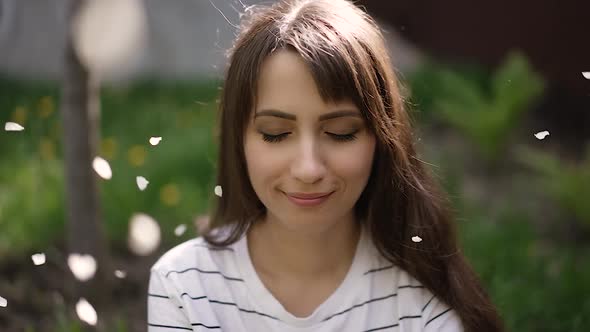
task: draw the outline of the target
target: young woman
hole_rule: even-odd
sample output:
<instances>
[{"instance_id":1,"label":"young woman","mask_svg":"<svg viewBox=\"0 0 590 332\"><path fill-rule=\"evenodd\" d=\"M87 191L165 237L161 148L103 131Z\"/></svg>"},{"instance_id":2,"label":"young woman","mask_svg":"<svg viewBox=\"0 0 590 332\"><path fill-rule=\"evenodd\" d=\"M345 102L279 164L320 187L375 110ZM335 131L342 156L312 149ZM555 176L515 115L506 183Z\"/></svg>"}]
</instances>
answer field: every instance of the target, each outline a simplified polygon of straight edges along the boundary
<instances>
[{"instance_id":1,"label":"young woman","mask_svg":"<svg viewBox=\"0 0 590 332\"><path fill-rule=\"evenodd\" d=\"M152 268L148 300L148 331L188 330L257 331L503 331L499 315L458 247L448 200L416 154L410 120L379 28L363 10L344 0L283 1L267 7L248 10L230 54L220 104L220 146L217 181L224 191L214 208L209 232L169 250Z\"/></svg>"}]
</instances>

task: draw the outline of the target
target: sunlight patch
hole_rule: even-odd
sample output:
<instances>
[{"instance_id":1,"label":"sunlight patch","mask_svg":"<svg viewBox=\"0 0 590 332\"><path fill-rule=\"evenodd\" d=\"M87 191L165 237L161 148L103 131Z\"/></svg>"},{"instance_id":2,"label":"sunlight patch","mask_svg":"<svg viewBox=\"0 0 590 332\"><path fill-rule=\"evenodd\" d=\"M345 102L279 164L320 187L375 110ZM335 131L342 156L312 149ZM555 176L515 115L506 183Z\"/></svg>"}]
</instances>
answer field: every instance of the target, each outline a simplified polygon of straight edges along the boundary
<instances>
[{"instance_id":1,"label":"sunlight patch","mask_svg":"<svg viewBox=\"0 0 590 332\"><path fill-rule=\"evenodd\" d=\"M93 326L96 325L97 321L97 314L95 310L91 304L87 302L87 300L83 298L80 298L76 305L76 312L79 318L83 321Z\"/></svg>"},{"instance_id":2,"label":"sunlight patch","mask_svg":"<svg viewBox=\"0 0 590 332\"><path fill-rule=\"evenodd\" d=\"M539 132L533 135L537 138L537 139L542 140L547 136L549 136L550 135L548 131L543 131Z\"/></svg>"},{"instance_id":3,"label":"sunlight patch","mask_svg":"<svg viewBox=\"0 0 590 332\"><path fill-rule=\"evenodd\" d=\"M46 257L44 253L36 253L38 254L33 254L31 257L34 264L34 265L38 266L39 265L43 265L46 261Z\"/></svg>"},{"instance_id":4,"label":"sunlight patch","mask_svg":"<svg viewBox=\"0 0 590 332\"><path fill-rule=\"evenodd\" d=\"M159 144L162 139L162 137L150 137L149 142L152 146L155 146Z\"/></svg>"},{"instance_id":5,"label":"sunlight patch","mask_svg":"<svg viewBox=\"0 0 590 332\"><path fill-rule=\"evenodd\" d=\"M93 256L89 255L81 255L76 253L68 255L68 265L70 269L76 278L81 281L86 281L92 278L96 271L97 265L96 261Z\"/></svg>"},{"instance_id":6,"label":"sunlight patch","mask_svg":"<svg viewBox=\"0 0 590 332\"><path fill-rule=\"evenodd\" d=\"M149 182L145 177L141 176L137 176L136 178L136 182L138 187L141 191L145 190Z\"/></svg>"},{"instance_id":7,"label":"sunlight patch","mask_svg":"<svg viewBox=\"0 0 590 332\"><path fill-rule=\"evenodd\" d=\"M108 162L104 159L100 157L95 157L93 161L93 168L98 175L102 178L106 180L110 180L112 177L112 171L110 166Z\"/></svg>"},{"instance_id":8,"label":"sunlight patch","mask_svg":"<svg viewBox=\"0 0 590 332\"><path fill-rule=\"evenodd\" d=\"M13 122L6 122L5 125L5 131L20 131L24 130L24 126L23 128L20 124Z\"/></svg>"},{"instance_id":9,"label":"sunlight patch","mask_svg":"<svg viewBox=\"0 0 590 332\"><path fill-rule=\"evenodd\" d=\"M146 214L140 213L136 213L131 218L129 226L129 232L128 243L129 247L135 254L143 256L151 254L160 245L161 235L160 228L155 219Z\"/></svg>"}]
</instances>

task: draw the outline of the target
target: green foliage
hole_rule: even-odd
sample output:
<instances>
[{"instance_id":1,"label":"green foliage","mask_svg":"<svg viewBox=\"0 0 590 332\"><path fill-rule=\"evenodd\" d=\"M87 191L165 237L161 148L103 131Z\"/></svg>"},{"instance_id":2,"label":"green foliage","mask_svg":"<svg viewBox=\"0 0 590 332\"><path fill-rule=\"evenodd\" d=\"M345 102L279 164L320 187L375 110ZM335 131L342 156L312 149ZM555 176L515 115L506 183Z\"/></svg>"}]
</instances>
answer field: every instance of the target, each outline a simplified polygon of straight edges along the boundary
<instances>
[{"instance_id":1,"label":"green foliage","mask_svg":"<svg viewBox=\"0 0 590 332\"><path fill-rule=\"evenodd\" d=\"M145 82L128 87L105 88L101 95L102 119L102 135L99 155L109 161L114 175L110 181L100 180L102 211L108 237L114 247L125 247L130 217L137 212L147 213L156 219L161 226L163 247L195 236L191 226L182 238L177 238L172 231L177 225L183 223L191 225L194 217L206 212L213 195L216 154L212 131L216 113L215 106L218 82L153 83ZM0 131L0 260L10 255L16 256L35 251L42 251L65 235L64 183L61 132L59 127L58 92L54 85L46 83L27 84L0 78L0 87L9 94L0 100L4 111L0 116L2 127L6 121L16 121L26 128L20 132ZM136 187L136 176L144 176L150 183L143 192ZM147 142L152 135L164 138L158 146L152 146Z\"/></svg>"},{"instance_id":2,"label":"green foliage","mask_svg":"<svg viewBox=\"0 0 590 332\"><path fill-rule=\"evenodd\" d=\"M590 264L582 264L590 253L590 248L581 248L555 247L543 242L536 236L531 224L522 214L511 208L504 211L499 220L489 220L481 209L475 209L460 221L460 233L465 253L484 283L485 287L501 314L508 331L585 331L590 323L590 298L579 295L590 293Z\"/></svg>"},{"instance_id":3,"label":"green foliage","mask_svg":"<svg viewBox=\"0 0 590 332\"><path fill-rule=\"evenodd\" d=\"M590 231L590 205L588 201L590 197L590 143L586 150L585 159L579 163L570 163L562 161L552 154L529 148L522 147L517 154L518 160L523 164L529 167L539 174L538 181L541 190L545 192L553 198L565 212L571 213L582 226Z\"/></svg>"},{"instance_id":4,"label":"green foliage","mask_svg":"<svg viewBox=\"0 0 590 332\"><path fill-rule=\"evenodd\" d=\"M412 78L412 83L418 88L414 92L419 103L422 99L425 105L418 105L442 121L451 125L461 131L464 135L478 146L483 157L488 161L494 161L501 157L503 151L509 141L510 135L520 124L520 120L523 114L529 107L532 101L539 97L544 88L544 80L532 70L526 59L519 53L511 53L497 71L489 79L484 80L481 72L471 69L467 71L461 71L430 64ZM432 85L432 90L425 90L426 85Z\"/></svg>"}]
</instances>

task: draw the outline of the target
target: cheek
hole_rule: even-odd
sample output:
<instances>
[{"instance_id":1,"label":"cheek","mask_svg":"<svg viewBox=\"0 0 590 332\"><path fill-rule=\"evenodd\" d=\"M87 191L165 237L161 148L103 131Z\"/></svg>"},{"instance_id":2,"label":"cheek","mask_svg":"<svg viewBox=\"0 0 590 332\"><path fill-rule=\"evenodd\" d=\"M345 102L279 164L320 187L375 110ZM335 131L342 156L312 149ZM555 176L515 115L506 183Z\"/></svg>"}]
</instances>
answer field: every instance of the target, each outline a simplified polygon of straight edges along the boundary
<instances>
[{"instance_id":1,"label":"cheek","mask_svg":"<svg viewBox=\"0 0 590 332\"><path fill-rule=\"evenodd\" d=\"M245 144L245 153L248 171L252 184L255 187L265 181L265 179L271 177L275 173L277 168L276 153L271 153L265 143L257 140L254 138Z\"/></svg>"},{"instance_id":2,"label":"cheek","mask_svg":"<svg viewBox=\"0 0 590 332\"><path fill-rule=\"evenodd\" d=\"M343 177L362 181L369 176L371 170L374 154L374 144L369 141L364 144L360 144L352 146L348 149L341 150L339 153L334 155L332 161L335 172L339 173Z\"/></svg>"}]
</instances>

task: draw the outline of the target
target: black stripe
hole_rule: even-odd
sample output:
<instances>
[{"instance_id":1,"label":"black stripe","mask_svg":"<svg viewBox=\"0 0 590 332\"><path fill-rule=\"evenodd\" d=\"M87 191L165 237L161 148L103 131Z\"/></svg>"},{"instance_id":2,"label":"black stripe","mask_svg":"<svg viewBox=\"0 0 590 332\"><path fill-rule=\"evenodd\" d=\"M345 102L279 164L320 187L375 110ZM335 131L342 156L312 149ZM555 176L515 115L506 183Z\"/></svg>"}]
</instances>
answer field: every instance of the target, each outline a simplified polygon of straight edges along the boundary
<instances>
[{"instance_id":1,"label":"black stripe","mask_svg":"<svg viewBox=\"0 0 590 332\"><path fill-rule=\"evenodd\" d=\"M180 297L185 296L187 296L193 300L197 300L205 298L207 298L207 296L192 297L192 296L185 292L180 295Z\"/></svg>"},{"instance_id":2,"label":"black stripe","mask_svg":"<svg viewBox=\"0 0 590 332\"><path fill-rule=\"evenodd\" d=\"M405 285L403 286L399 286L398 289L409 288L424 288L424 286L422 285Z\"/></svg>"},{"instance_id":3,"label":"black stripe","mask_svg":"<svg viewBox=\"0 0 590 332\"><path fill-rule=\"evenodd\" d=\"M270 315L258 312L254 310L250 310L241 308L235 303L216 300L212 300L210 299L206 296L193 297L191 296L187 293L182 293L181 296L186 296L194 300L206 299L209 301L208 302L212 303L235 306L238 310L248 313L254 313L258 315L270 318L276 320L281 321L278 318Z\"/></svg>"},{"instance_id":4,"label":"black stripe","mask_svg":"<svg viewBox=\"0 0 590 332\"><path fill-rule=\"evenodd\" d=\"M434 320L444 314L450 311L452 309L450 308L449 308L438 315L432 318L428 321L427 322L425 325L425 326L427 325Z\"/></svg>"},{"instance_id":5,"label":"black stripe","mask_svg":"<svg viewBox=\"0 0 590 332\"><path fill-rule=\"evenodd\" d=\"M168 300L169 296L154 294L148 293L148 296L151 297L163 298L167 298Z\"/></svg>"},{"instance_id":6,"label":"black stripe","mask_svg":"<svg viewBox=\"0 0 590 332\"><path fill-rule=\"evenodd\" d=\"M399 326L399 324L395 324L391 325L375 328L368 330L367 330L363 332L368 332L381 330L389 328L391 328Z\"/></svg>"},{"instance_id":7,"label":"black stripe","mask_svg":"<svg viewBox=\"0 0 590 332\"><path fill-rule=\"evenodd\" d=\"M327 317L328 318L323 319L322 322L326 321L336 316L340 315L349 311L355 308L362 306L371 302L373 302L385 299L392 297L397 296L397 293L394 293L383 297L371 299L362 303L358 304L355 305L347 309Z\"/></svg>"},{"instance_id":8,"label":"black stripe","mask_svg":"<svg viewBox=\"0 0 590 332\"><path fill-rule=\"evenodd\" d=\"M426 304L422 309L422 312L424 312L426 308L431 302L435 297L435 295L432 296L432 297Z\"/></svg>"},{"instance_id":9,"label":"black stripe","mask_svg":"<svg viewBox=\"0 0 590 332\"><path fill-rule=\"evenodd\" d=\"M210 303L215 303L227 305L232 305L236 307L239 310L243 312L250 313L254 313L258 315L270 318L276 320L280 321L280 319L276 317L266 314L258 312L254 310L250 310L241 308L237 306L237 304L229 302L218 301L216 300L209 300Z\"/></svg>"},{"instance_id":10,"label":"black stripe","mask_svg":"<svg viewBox=\"0 0 590 332\"><path fill-rule=\"evenodd\" d=\"M204 327L208 329L220 329L220 326L208 326L201 323L193 323L190 325L195 326L200 326Z\"/></svg>"},{"instance_id":11,"label":"black stripe","mask_svg":"<svg viewBox=\"0 0 590 332\"><path fill-rule=\"evenodd\" d=\"M201 247L206 248L212 250L219 251L223 251L225 250L230 251L234 251L234 249L229 247L214 247L204 244L195 244L192 246L197 247Z\"/></svg>"},{"instance_id":12,"label":"black stripe","mask_svg":"<svg viewBox=\"0 0 590 332\"><path fill-rule=\"evenodd\" d=\"M178 329L192 331L193 329L191 328L176 326L161 325L157 324L148 323L148 326L157 327L167 328L172 329Z\"/></svg>"},{"instance_id":13,"label":"black stripe","mask_svg":"<svg viewBox=\"0 0 590 332\"><path fill-rule=\"evenodd\" d=\"M400 320L411 318L409 319L414 318L422 318L422 315L416 315L412 316L402 316L401 319L400 317L398 321L402 321Z\"/></svg>"},{"instance_id":14,"label":"black stripe","mask_svg":"<svg viewBox=\"0 0 590 332\"><path fill-rule=\"evenodd\" d=\"M364 275L366 275L373 272L376 272L384 270L393 268L395 266L393 265L389 265L391 266L387 266L383 267L370 270L364 273Z\"/></svg>"},{"instance_id":15,"label":"black stripe","mask_svg":"<svg viewBox=\"0 0 590 332\"><path fill-rule=\"evenodd\" d=\"M244 282L244 280L239 278L235 278L224 276L221 272L217 271L207 271L199 269L199 268L194 267L192 268L188 268L184 270L176 271L177 270L168 271L165 276L168 277L170 273L177 273L181 274L186 272L189 271L195 270L201 273L218 274L219 274L227 280L238 281Z\"/></svg>"}]
</instances>

